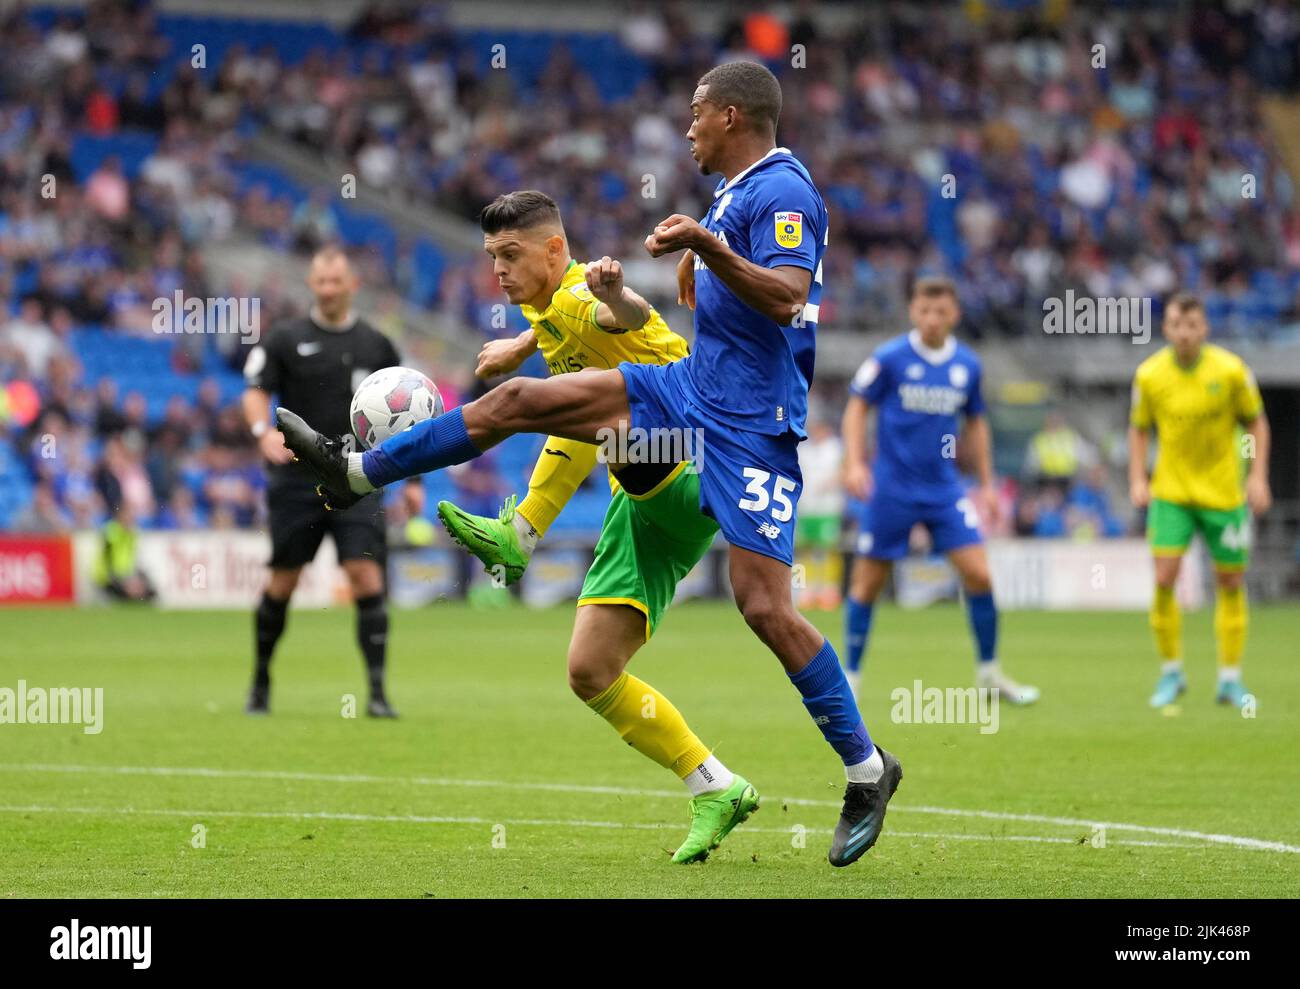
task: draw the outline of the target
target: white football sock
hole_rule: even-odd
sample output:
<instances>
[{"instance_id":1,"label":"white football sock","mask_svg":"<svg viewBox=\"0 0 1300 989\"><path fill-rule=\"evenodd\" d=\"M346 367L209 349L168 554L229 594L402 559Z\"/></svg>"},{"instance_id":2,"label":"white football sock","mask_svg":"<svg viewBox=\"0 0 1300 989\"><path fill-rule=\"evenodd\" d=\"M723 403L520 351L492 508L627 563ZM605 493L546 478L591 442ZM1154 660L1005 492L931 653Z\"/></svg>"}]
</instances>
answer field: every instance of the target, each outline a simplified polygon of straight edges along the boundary
<instances>
[{"instance_id":1,"label":"white football sock","mask_svg":"<svg viewBox=\"0 0 1300 989\"><path fill-rule=\"evenodd\" d=\"M1000 662L996 659L988 661L977 661L976 674L977 686L992 686L1001 678Z\"/></svg>"},{"instance_id":2,"label":"white football sock","mask_svg":"<svg viewBox=\"0 0 1300 989\"><path fill-rule=\"evenodd\" d=\"M853 783L870 783L878 781L883 773L884 766L878 748L874 747L871 756L863 762L852 766L845 767L847 781Z\"/></svg>"},{"instance_id":3,"label":"white football sock","mask_svg":"<svg viewBox=\"0 0 1300 989\"><path fill-rule=\"evenodd\" d=\"M858 697L861 678L861 670L853 670L845 669L845 676L856 700Z\"/></svg>"},{"instance_id":4,"label":"white football sock","mask_svg":"<svg viewBox=\"0 0 1300 989\"><path fill-rule=\"evenodd\" d=\"M1220 666L1218 669L1218 681L1222 683L1241 681L1241 665L1234 665L1232 666Z\"/></svg>"},{"instance_id":5,"label":"white football sock","mask_svg":"<svg viewBox=\"0 0 1300 989\"><path fill-rule=\"evenodd\" d=\"M347 473L349 485L353 492L363 494L376 490L365 475L362 465L362 455L358 453L349 453L348 458L348 466Z\"/></svg>"},{"instance_id":6,"label":"white football sock","mask_svg":"<svg viewBox=\"0 0 1300 989\"><path fill-rule=\"evenodd\" d=\"M1161 675L1173 672L1181 672L1183 665L1182 659L1174 659L1161 662Z\"/></svg>"},{"instance_id":7,"label":"white football sock","mask_svg":"<svg viewBox=\"0 0 1300 989\"><path fill-rule=\"evenodd\" d=\"M704 762L685 777L683 781L692 795L697 796L729 788L734 783L734 774L711 754Z\"/></svg>"},{"instance_id":8,"label":"white football sock","mask_svg":"<svg viewBox=\"0 0 1300 989\"><path fill-rule=\"evenodd\" d=\"M526 556L531 556L540 538L539 533L517 510L512 519L513 526L517 534L520 547Z\"/></svg>"}]
</instances>

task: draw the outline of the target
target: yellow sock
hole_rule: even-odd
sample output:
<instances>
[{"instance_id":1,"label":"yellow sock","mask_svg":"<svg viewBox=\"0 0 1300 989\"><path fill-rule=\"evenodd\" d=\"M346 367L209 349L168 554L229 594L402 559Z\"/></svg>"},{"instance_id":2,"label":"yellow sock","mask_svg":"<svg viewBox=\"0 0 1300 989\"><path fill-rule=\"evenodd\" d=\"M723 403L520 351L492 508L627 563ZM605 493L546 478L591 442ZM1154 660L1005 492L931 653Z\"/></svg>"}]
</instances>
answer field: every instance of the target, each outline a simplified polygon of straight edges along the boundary
<instances>
[{"instance_id":1,"label":"yellow sock","mask_svg":"<svg viewBox=\"0 0 1300 989\"><path fill-rule=\"evenodd\" d=\"M1248 611L1245 587L1239 587L1230 590L1222 588L1217 589L1214 619L1219 667L1238 667L1241 663L1248 627Z\"/></svg>"},{"instance_id":2,"label":"yellow sock","mask_svg":"<svg viewBox=\"0 0 1300 989\"><path fill-rule=\"evenodd\" d=\"M1154 633L1158 655L1163 662L1182 658L1181 641L1181 614L1173 589L1157 586L1149 615L1151 627Z\"/></svg>"},{"instance_id":3,"label":"yellow sock","mask_svg":"<svg viewBox=\"0 0 1300 989\"><path fill-rule=\"evenodd\" d=\"M610 687L588 702L588 706L610 723L625 741L639 752L683 779L708 759L710 751L689 728L681 714L664 695L643 681L624 672Z\"/></svg>"},{"instance_id":4,"label":"yellow sock","mask_svg":"<svg viewBox=\"0 0 1300 989\"><path fill-rule=\"evenodd\" d=\"M531 475L528 494L516 511L542 536L543 536L596 464L598 447L592 444L550 436L546 440Z\"/></svg>"}]
</instances>

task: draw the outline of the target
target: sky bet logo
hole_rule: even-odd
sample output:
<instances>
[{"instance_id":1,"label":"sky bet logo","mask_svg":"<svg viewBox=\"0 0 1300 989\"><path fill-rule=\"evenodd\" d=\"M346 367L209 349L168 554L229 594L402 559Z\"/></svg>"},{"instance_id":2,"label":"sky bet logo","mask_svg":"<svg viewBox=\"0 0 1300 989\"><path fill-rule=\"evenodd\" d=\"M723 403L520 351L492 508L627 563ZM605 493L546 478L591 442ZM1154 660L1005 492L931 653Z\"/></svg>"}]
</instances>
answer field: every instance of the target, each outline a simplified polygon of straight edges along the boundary
<instances>
[{"instance_id":1,"label":"sky bet logo","mask_svg":"<svg viewBox=\"0 0 1300 989\"><path fill-rule=\"evenodd\" d=\"M68 927L56 926L50 932L51 940L50 957L55 960L130 960L134 969L149 969L151 962L151 926L93 926L81 927L78 918L73 918Z\"/></svg>"}]
</instances>

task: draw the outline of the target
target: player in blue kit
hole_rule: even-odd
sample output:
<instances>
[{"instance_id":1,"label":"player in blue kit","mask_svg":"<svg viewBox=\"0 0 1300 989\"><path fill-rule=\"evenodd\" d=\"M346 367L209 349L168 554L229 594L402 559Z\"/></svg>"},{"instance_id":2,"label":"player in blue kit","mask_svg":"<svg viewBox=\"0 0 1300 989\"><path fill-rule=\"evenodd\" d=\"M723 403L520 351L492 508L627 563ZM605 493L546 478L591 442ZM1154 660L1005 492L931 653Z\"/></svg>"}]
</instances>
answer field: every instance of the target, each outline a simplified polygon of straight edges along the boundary
<instances>
[{"instance_id":1,"label":"player in blue kit","mask_svg":"<svg viewBox=\"0 0 1300 989\"><path fill-rule=\"evenodd\" d=\"M699 510L715 521L730 544L730 579L738 607L754 632L776 654L814 722L845 765L847 787L828 858L834 866L850 865L874 844L902 772L898 760L871 741L833 646L793 606L791 587L795 509L802 486L796 447L804 437L808 387L812 378L823 253L828 242L826 208L805 167L774 139L782 101L780 85L768 69L749 61L716 66L701 78L690 105L693 121L686 135L702 173L723 175L703 223L677 213L662 221L645 241L652 257L686 251L678 265L679 299L695 310L696 343L689 357L664 365L621 364L614 370L591 369L547 379L514 378L473 402L418 425L363 454L348 454L341 440L322 437L286 409L277 416L288 446L318 474L329 502L339 508L394 480L466 461L518 431L556 435L609 447L614 437L643 438L663 429L703 439L690 445L700 477Z\"/></svg>"},{"instance_id":2,"label":"player in blue kit","mask_svg":"<svg viewBox=\"0 0 1300 989\"><path fill-rule=\"evenodd\" d=\"M1037 688L1016 683L1002 672L997 658L997 614L976 505L964 491L956 465L960 415L964 418L980 484L977 494L994 520L998 505L993 483L990 435L981 390L981 364L973 351L950 336L960 317L955 286L945 278L920 278L914 287L908 313L915 328L883 345L860 368L852 381L842 426L846 454L845 481L850 492L864 501L846 611L846 663L855 694L860 684L860 665L871 629L873 605L895 561L907 555L912 527L922 523L929 531L935 551L946 555L961 579L977 653L976 686L1000 689L1000 697L1014 704L1031 704L1039 698ZM869 470L865 461L868 405L878 409L875 458Z\"/></svg>"}]
</instances>

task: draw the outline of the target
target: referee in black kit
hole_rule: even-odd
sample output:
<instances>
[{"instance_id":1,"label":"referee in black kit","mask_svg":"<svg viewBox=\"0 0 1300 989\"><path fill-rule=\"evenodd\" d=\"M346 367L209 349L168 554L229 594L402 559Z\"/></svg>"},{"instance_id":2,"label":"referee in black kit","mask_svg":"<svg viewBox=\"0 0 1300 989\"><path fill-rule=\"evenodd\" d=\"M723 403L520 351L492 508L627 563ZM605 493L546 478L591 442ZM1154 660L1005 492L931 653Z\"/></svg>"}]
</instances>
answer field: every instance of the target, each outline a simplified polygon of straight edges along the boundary
<instances>
[{"instance_id":1,"label":"referee in black kit","mask_svg":"<svg viewBox=\"0 0 1300 989\"><path fill-rule=\"evenodd\" d=\"M315 301L308 315L278 324L249 354L244 370L247 387L242 400L245 419L268 463L268 496L272 549L269 581L255 613L256 668L246 708L248 714L269 714L270 661L285 626L287 608L302 568L313 559L326 532L331 533L357 608L357 639L367 667L370 695L366 713L373 717L397 717L386 697L384 682L388 619L385 596L386 533L381 491L342 511L329 511L317 493L315 477L304 466L294 463L280 432L272 426L271 396L278 395L280 403L296 410L328 435L350 435L349 410L353 391L371 372L402 363L391 341L351 310L358 281L343 250L327 245L312 256L307 281Z\"/></svg>"}]
</instances>

